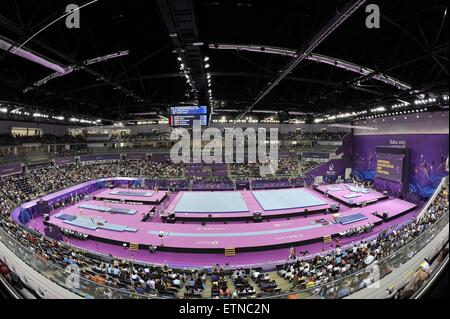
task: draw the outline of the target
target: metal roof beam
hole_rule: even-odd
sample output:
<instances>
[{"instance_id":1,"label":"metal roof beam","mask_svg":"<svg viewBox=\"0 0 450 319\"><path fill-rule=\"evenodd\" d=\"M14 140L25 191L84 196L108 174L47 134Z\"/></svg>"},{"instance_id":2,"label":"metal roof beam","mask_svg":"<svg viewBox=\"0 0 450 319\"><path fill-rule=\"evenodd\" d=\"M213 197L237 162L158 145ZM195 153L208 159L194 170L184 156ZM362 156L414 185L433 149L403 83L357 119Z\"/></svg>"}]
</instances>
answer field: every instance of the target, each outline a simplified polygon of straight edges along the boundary
<instances>
[{"instance_id":1,"label":"metal roof beam","mask_svg":"<svg viewBox=\"0 0 450 319\"><path fill-rule=\"evenodd\" d=\"M165 24L174 47L174 51L181 60L184 67L180 68L182 74L187 78L187 82L191 85L192 90L196 99L206 101L208 93L208 87L206 77L206 73L204 65L204 57L202 56L201 47L203 43L199 41L199 37L197 29L193 4L192 0L157 0L163 21Z\"/></svg>"},{"instance_id":2,"label":"metal roof beam","mask_svg":"<svg viewBox=\"0 0 450 319\"><path fill-rule=\"evenodd\" d=\"M244 112L238 116L235 120L236 121L241 119L256 105L296 67L300 63L321 43L337 28L361 6L367 0L350 0L337 12L335 16L331 19L317 32L313 36L309 42L302 48L298 51L295 57L281 69L278 71L279 75L272 81L267 84L266 88L262 90Z\"/></svg>"},{"instance_id":3,"label":"metal roof beam","mask_svg":"<svg viewBox=\"0 0 450 319\"><path fill-rule=\"evenodd\" d=\"M252 45L226 44L209 44L210 49L230 50L241 51L246 51L269 54L273 54L291 57L295 57L297 53L294 49L275 47L270 46ZM362 75L366 75L375 71L373 69L366 67L341 59L315 53L312 53L304 58L307 60L329 65ZM411 85L388 75L381 75L377 74L373 76L373 78L382 82L396 87L403 90L411 89Z\"/></svg>"}]
</instances>

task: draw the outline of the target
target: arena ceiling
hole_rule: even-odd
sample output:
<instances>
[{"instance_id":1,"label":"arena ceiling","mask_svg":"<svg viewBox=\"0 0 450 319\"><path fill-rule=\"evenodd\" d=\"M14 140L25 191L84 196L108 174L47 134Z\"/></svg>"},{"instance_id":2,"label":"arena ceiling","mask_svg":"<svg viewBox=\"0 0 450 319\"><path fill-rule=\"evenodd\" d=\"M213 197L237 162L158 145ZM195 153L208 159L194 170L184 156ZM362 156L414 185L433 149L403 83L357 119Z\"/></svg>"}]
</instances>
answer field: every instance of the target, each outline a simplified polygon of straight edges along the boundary
<instances>
[{"instance_id":1,"label":"arena ceiling","mask_svg":"<svg viewBox=\"0 0 450 319\"><path fill-rule=\"evenodd\" d=\"M65 13L66 6L72 2L81 6L90 1L34 0L3 0L0 9L0 39L35 54L64 68L75 68L66 74L43 82L54 70L16 55L10 50L0 50L0 99L36 105L58 112L68 111L115 120L147 117L146 113L165 112L170 105L194 102L212 104L217 113L233 110L236 117L253 110L292 112L312 114L360 108L378 102L398 98L422 91L448 90L448 17L446 1L400 0L379 2L381 17L379 29L366 27L365 1L325 0L321 1L199 0L167 0L147 1L99 0L80 10L80 28L67 29L63 18L28 40L38 31ZM357 8L326 35L303 60L295 62L310 46L312 40L323 34L350 4ZM88 65L82 63L92 59L123 51L124 55ZM347 64L359 70L361 74L343 68Z\"/></svg>"}]
</instances>

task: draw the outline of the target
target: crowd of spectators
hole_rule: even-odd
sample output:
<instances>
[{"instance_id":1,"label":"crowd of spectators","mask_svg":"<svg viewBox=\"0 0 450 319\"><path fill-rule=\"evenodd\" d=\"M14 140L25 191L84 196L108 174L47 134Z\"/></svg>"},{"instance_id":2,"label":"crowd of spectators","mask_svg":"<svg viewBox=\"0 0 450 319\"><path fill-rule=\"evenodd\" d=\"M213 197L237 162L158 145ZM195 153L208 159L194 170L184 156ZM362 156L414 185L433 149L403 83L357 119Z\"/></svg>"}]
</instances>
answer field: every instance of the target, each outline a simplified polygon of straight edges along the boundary
<instances>
[{"instance_id":1,"label":"crowd of spectators","mask_svg":"<svg viewBox=\"0 0 450 319\"><path fill-rule=\"evenodd\" d=\"M170 295L177 297L180 289L185 289L188 295L202 294L205 288L206 272L180 270L176 271L166 267L157 267L138 265L131 261L123 261L112 258L109 262L100 261L62 242L49 239L27 230L13 222L9 214L19 204L30 200L39 194L58 190L88 180L124 174L132 175L142 170L163 174L168 177L172 177L181 169L172 167L169 163L145 163L126 161L111 163L101 163L78 165L74 164L58 167L47 167L1 178L0 191L0 227L37 257L30 261L36 264L36 270L48 267L48 263L64 268L70 265L78 266L82 277L103 285L97 286L92 285L91 295L100 298L118 298L124 294L130 296ZM445 186L422 217L407 224L393 226L389 229L383 231L369 241L365 241L346 247L337 246L329 253L315 256L311 261L295 257L280 268L279 275L301 288L315 288L315 293L342 297L342 291L330 290L325 284L352 274L372 264L403 247L426 230L443 215L448 212L448 186ZM212 286L215 294L222 298L251 296L256 292L249 280L253 277L239 269L230 276L235 287L234 292L228 284L224 285L225 274L218 270ZM277 287L263 274L257 274L255 282L262 283L261 289L273 289ZM372 279L368 278L360 285L368 285ZM79 201L81 196L68 200ZM69 202L55 205L69 205Z\"/></svg>"},{"instance_id":2,"label":"crowd of spectators","mask_svg":"<svg viewBox=\"0 0 450 319\"><path fill-rule=\"evenodd\" d=\"M2 133L0 136L0 145L19 145L23 143L36 143L38 142L44 144L69 144L86 143L86 138L81 135L76 135L76 136L68 134L60 136L60 135L47 134L31 136L14 135L7 133ZM332 132L323 131L314 133L306 132L294 132L280 133L278 137L282 140L301 140L324 141L337 141L341 139L345 133L340 131L336 133ZM167 141L170 139L171 131L162 132L158 131L152 131L150 132L121 135L96 134L100 137L103 136L110 137L109 141L131 141L163 140ZM95 134L87 135L91 141L95 140Z\"/></svg>"},{"instance_id":3,"label":"crowd of spectators","mask_svg":"<svg viewBox=\"0 0 450 319\"><path fill-rule=\"evenodd\" d=\"M170 132L166 132L152 131L154 132L140 133L133 135L125 135L120 137L121 142L122 141L132 141L130 142L137 141L158 140L169 140L170 136Z\"/></svg>"},{"instance_id":4,"label":"crowd of spectators","mask_svg":"<svg viewBox=\"0 0 450 319\"><path fill-rule=\"evenodd\" d=\"M234 190L234 184L230 179L223 177L208 178L208 179L198 177L194 177L192 185L192 189L195 190Z\"/></svg>"},{"instance_id":5,"label":"crowd of spectators","mask_svg":"<svg viewBox=\"0 0 450 319\"><path fill-rule=\"evenodd\" d=\"M276 171L271 175L278 176L298 176L300 169L300 162L298 158L283 157L278 159L278 165ZM260 169L261 165L260 163L231 163L230 166L232 176L243 177L261 177Z\"/></svg>"},{"instance_id":6,"label":"crowd of spectators","mask_svg":"<svg viewBox=\"0 0 450 319\"><path fill-rule=\"evenodd\" d=\"M323 130L323 131L315 133L309 132L292 132L284 133L280 134L280 139L285 140L302 140L323 141L338 141L342 139L342 137L347 133L343 132L329 132L325 130Z\"/></svg>"},{"instance_id":7,"label":"crowd of spectators","mask_svg":"<svg viewBox=\"0 0 450 319\"><path fill-rule=\"evenodd\" d=\"M177 179L183 177L183 167L181 164L161 163L156 163L145 161L121 161L114 162L75 164L69 164L62 166L48 166L26 171L22 173L3 177L1 179L0 191L2 191L11 199L17 202L22 202L31 200L40 195L53 191L62 189L87 181L102 178L121 176L137 176L169 178Z\"/></svg>"},{"instance_id":8,"label":"crowd of spectators","mask_svg":"<svg viewBox=\"0 0 450 319\"><path fill-rule=\"evenodd\" d=\"M376 226L372 223L367 223L367 224L346 230L338 234L342 237L346 237L357 236L367 233L371 232L374 228Z\"/></svg>"},{"instance_id":9,"label":"crowd of spectators","mask_svg":"<svg viewBox=\"0 0 450 319\"><path fill-rule=\"evenodd\" d=\"M292 185L289 178L256 178L252 179L252 185L253 189L264 189L283 188L288 188L292 187Z\"/></svg>"},{"instance_id":10,"label":"crowd of spectators","mask_svg":"<svg viewBox=\"0 0 450 319\"><path fill-rule=\"evenodd\" d=\"M52 152L52 155L56 157L71 156L81 155L90 153L91 152L87 145L85 144L80 144L76 145L71 145L70 149L62 148L60 148Z\"/></svg>"},{"instance_id":11,"label":"crowd of spectators","mask_svg":"<svg viewBox=\"0 0 450 319\"><path fill-rule=\"evenodd\" d=\"M59 136L51 134L38 135L26 136L24 135L0 134L0 146L10 146L21 145L25 143L39 143L44 145L53 144L73 144L86 143L86 139L81 136L73 136L69 134Z\"/></svg>"},{"instance_id":12,"label":"crowd of spectators","mask_svg":"<svg viewBox=\"0 0 450 319\"><path fill-rule=\"evenodd\" d=\"M324 160L314 159L301 159L300 164L302 171L302 172L306 172L324 163Z\"/></svg>"},{"instance_id":13,"label":"crowd of spectators","mask_svg":"<svg viewBox=\"0 0 450 319\"><path fill-rule=\"evenodd\" d=\"M427 282L440 267L445 264L446 257L448 257L449 251L449 247L448 242L439 252L434 260L424 259L418 270L413 274L412 278L408 281L403 286L399 287L396 291L392 290L387 291L392 294L391 299L409 299L414 298L414 294Z\"/></svg>"},{"instance_id":14,"label":"crowd of spectators","mask_svg":"<svg viewBox=\"0 0 450 319\"><path fill-rule=\"evenodd\" d=\"M81 272L82 275L87 277L96 282L116 290L127 290L139 295L176 297L180 290L185 288L188 294L191 289L203 291L206 278L206 273L195 270L191 270L183 271L184 270L175 271L167 266L159 267L144 265L137 265L124 260L114 259L110 262L100 262L85 268ZM114 296L111 290L102 287L95 292L96 298L113 298Z\"/></svg>"},{"instance_id":15,"label":"crowd of spectators","mask_svg":"<svg viewBox=\"0 0 450 319\"><path fill-rule=\"evenodd\" d=\"M355 285L342 285L341 289L337 290L332 286L326 284L336 280L344 278L369 266L376 263L381 259L397 251L412 241L429 228L442 216L448 212L448 185L445 185L439 194L423 216L409 223L402 225L396 225L379 233L377 236L370 240L356 243L344 248L338 245L329 253L321 255L317 255L311 260L302 260L296 257L288 262L278 270L279 275L290 281L297 287L305 289L311 288L313 293L328 297L339 298L351 293ZM358 288L362 288L371 284L378 279L369 275L356 285ZM391 267L385 265L379 272L383 275L392 271Z\"/></svg>"}]
</instances>

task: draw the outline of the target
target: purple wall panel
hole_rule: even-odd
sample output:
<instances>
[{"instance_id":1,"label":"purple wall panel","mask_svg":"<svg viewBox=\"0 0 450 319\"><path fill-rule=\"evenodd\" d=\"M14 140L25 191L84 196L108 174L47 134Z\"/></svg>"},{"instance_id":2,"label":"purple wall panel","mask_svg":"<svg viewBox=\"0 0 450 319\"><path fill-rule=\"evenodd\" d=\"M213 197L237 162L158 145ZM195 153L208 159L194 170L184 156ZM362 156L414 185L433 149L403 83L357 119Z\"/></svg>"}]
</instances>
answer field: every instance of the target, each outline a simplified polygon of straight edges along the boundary
<instances>
[{"instance_id":1,"label":"purple wall panel","mask_svg":"<svg viewBox=\"0 0 450 319\"><path fill-rule=\"evenodd\" d=\"M407 148L411 150L411 169L409 173L410 181L416 183L421 186L425 186L434 183L433 177L445 174L445 163L448 156L449 140L446 134L423 134L419 135L382 135L360 136L354 136L353 145L354 154L353 163L353 169L360 171L374 171L376 167L376 146L397 146Z\"/></svg>"},{"instance_id":2,"label":"purple wall panel","mask_svg":"<svg viewBox=\"0 0 450 319\"><path fill-rule=\"evenodd\" d=\"M127 159L130 160L146 160L147 158L146 154L144 153L127 153Z\"/></svg>"},{"instance_id":3,"label":"purple wall panel","mask_svg":"<svg viewBox=\"0 0 450 319\"><path fill-rule=\"evenodd\" d=\"M161 163L165 163L170 161L170 154L162 154L154 153L156 154L152 154L150 160L153 162Z\"/></svg>"},{"instance_id":4,"label":"purple wall panel","mask_svg":"<svg viewBox=\"0 0 450 319\"><path fill-rule=\"evenodd\" d=\"M375 179L379 185L379 180L376 176L375 172L376 158L376 146L390 146L403 147L409 149L411 154L410 158L410 169L404 173L408 175L407 186L409 192L418 194L423 198L429 198L433 193L443 176L447 175L445 166L448 155L448 134L398 134L394 135L377 135L355 136L354 141L354 165L353 167L355 174L367 179Z\"/></svg>"},{"instance_id":5,"label":"purple wall panel","mask_svg":"<svg viewBox=\"0 0 450 319\"><path fill-rule=\"evenodd\" d=\"M16 163L12 164L0 165L0 176L4 176L14 174L21 173L22 171L22 167L20 163Z\"/></svg>"},{"instance_id":6,"label":"purple wall panel","mask_svg":"<svg viewBox=\"0 0 450 319\"><path fill-rule=\"evenodd\" d=\"M302 157L304 158L308 158L325 159L329 159L330 155L329 153L321 152L313 152L305 151L307 152L302 152Z\"/></svg>"},{"instance_id":7,"label":"purple wall panel","mask_svg":"<svg viewBox=\"0 0 450 319\"><path fill-rule=\"evenodd\" d=\"M97 186L98 182L111 181L115 185L121 185L128 184L137 179L134 178L126 178L116 177L90 181L59 191L47 195L41 198L50 204L69 198L78 194L88 194L93 192L97 190ZM41 199L39 198L32 201L23 204L18 208L13 211L12 217L16 220L21 208L28 209L32 214L36 214L36 208L37 202Z\"/></svg>"},{"instance_id":8,"label":"purple wall panel","mask_svg":"<svg viewBox=\"0 0 450 319\"><path fill-rule=\"evenodd\" d=\"M339 175L344 179L345 173L345 168L350 167L349 161L345 159L335 160L333 159L311 170L306 173L306 179L308 184L311 184L316 176L323 176L324 180L330 182L334 182Z\"/></svg>"},{"instance_id":9,"label":"purple wall panel","mask_svg":"<svg viewBox=\"0 0 450 319\"><path fill-rule=\"evenodd\" d=\"M343 153L342 159L334 159L316 167L309 171L305 173L307 183L311 184L316 176L322 176L326 182L334 182L338 176L345 177L345 169L352 166L351 160L352 148L352 134L348 134L344 136L342 141L343 145L339 148L337 153Z\"/></svg>"},{"instance_id":10,"label":"purple wall panel","mask_svg":"<svg viewBox=\"0 0 450 319\"><path fill-rule=\"evenodd\" d=\"M70 164L75 163L75 159L74 156L67 156L69 157L64 157L55 159L55 165L58 166Z\"/></svg>"},{"instance_id":11,"label":"purple wall panel","mask_svg":"<svg viewBox=\"0 0 450 319\"><path fill-rule=\"evenodd\" d=\"M280 158L296 158L297 156L296 152L286 151L279 151L278 156Z\"/></svg>"},{"instance_id":12,"label":"purple wall panel","mask_svg":"<svg viewBox=\"0 0 450 319\"><path fill-rule=\"evenodd\" d=\"M120 160L120 154L116 153L114 154L97 154L81 155L80 157L80 161L84 162L85 161L92 161L111 160Z\"/></svg>"}]
</instances>

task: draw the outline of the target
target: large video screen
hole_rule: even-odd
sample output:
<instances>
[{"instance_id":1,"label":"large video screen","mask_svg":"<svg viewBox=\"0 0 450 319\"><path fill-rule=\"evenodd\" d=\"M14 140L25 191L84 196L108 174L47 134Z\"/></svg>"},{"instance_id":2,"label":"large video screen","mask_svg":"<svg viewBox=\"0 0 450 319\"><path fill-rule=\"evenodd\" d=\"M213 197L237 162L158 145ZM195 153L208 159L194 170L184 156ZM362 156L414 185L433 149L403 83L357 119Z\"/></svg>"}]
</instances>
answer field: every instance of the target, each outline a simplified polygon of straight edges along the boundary
<instances>
[{"instance_id":1,"label":"large video screen","mask_svg":"<svg viewBox=\"0 0 450 319\"><path fill-rule=\"evenodd\" d=\"M398 154L390 154L376 153L376 172L377 178L380 178L396 182L402 182L404 161L405 156Z\"/></svg>"},{"instance_id":2,"label":"large video screen","mask_svg":"<svg viewBox=\"0 0 450 319\"><path fill-rule=\"evenodd\" d=\"M199 121L202 126L208 126L208 111L207 106L174 106L170 108L170 126L177 127L188 127L193 126L194 121Z\"/></svg>"}]
</instances>

